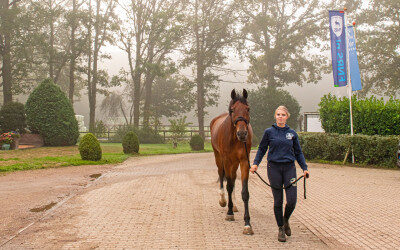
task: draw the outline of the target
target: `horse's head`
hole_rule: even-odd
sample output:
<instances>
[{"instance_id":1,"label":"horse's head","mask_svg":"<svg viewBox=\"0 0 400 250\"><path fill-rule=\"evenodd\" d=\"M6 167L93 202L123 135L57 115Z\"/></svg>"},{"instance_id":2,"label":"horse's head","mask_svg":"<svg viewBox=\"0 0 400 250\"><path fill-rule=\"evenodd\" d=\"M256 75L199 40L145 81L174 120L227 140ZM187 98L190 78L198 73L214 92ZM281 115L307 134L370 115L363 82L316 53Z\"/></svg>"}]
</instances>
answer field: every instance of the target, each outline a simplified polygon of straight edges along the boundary
<instances>
[{"instance_id":1,"label":"horse's head","mask_svg":"<svg viewBox=\"0 0 400 250\"><path fill-rule=\"evenodd\" d=\"M229 114L232 120L233 124L235 128L235 132L238 139L238 140L242 141L246 141L247 140L248 132L248 125L250 121L250 117L249 112L250 110L247 101L248 94L246 90L244 88L243 91L243 96L237 95L234 89L233 89L231 93L231 97L232 99L229 105Z\"/></svg>"}]
</instances>

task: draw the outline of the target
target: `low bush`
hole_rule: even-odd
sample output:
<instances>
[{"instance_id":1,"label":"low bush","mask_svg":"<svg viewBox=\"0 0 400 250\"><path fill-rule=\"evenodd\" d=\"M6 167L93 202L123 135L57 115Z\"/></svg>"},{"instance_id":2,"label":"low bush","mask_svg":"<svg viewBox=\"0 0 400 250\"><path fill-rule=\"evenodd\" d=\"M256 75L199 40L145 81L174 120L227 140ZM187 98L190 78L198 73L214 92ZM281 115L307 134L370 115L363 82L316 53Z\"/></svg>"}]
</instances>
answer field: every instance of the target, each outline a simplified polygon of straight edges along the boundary
<instances>
[{"instance_id":1,"label":"low bush","mask_svg":"<svg viewBox=\"0 0 400 250\"><path fill-rule=\"evenodd\" d=\"M192 136L190 141L190 145L192 150L197 151L204 150L204 141L201 136L197 134L197 135Z\"/></svg>"},{"instance_id":2,"label":"low bush","mask_svg":"<svg viewBox=\"0 0 400 250\"><path fill-rule=\"evenodd\" d=\"M89 133L82 137L78 146L82 161L83 160L97 161L101 160L102 156L102 150L100 146L100 144L96 137L91 133Z\"/></svg>"},{"instance_id":3,"label":"low bush","mask_svg":"<svg viewBox=\"0 0 400 250\"><path fill-rule=\"evenodd\" d=\"M139 140L137 135L132 131L129 131L124 137L122 143L123 148L123 152L126 154L138 153L139 151Z\"/></svg>"}]
</instances>

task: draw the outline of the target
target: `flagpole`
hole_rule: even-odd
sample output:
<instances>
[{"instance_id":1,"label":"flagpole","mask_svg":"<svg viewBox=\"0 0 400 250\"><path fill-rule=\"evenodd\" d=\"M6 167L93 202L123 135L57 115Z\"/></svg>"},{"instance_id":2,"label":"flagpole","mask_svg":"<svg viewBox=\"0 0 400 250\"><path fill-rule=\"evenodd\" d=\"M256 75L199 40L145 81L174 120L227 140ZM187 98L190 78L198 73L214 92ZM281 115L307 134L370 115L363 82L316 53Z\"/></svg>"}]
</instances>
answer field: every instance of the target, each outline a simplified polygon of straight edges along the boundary
<instances>
[{"instance_id":1,"label":"flagpole","mask_svg":"<svg viewBox=\"0 0 400 250\"><path fill-rule=\"evenodd\" d=\"M346 53L346 65L347 69L348 89L349 94L350 112L350 118L351 132L351 136L353 136L354 135L353 130L353 124L352 105L352 91L351 80L349 62L349 58L348 43L346 15L347 8L344 8L344 29L345 33ZM354 163L355 162L354 157L353 148L352 150L352 163Z\"/></svg>"},{"instance_id":2,"label":"flagpole","mask_svg":"<svg viewBox=\"0 0 400 250\"><path fill-rule=\"evenodd\" d=\"M356 42L356 23L354 20L353 22L352 25L353 23L353 28L354 42ZM356 90L356 95L357 99L359 96L358 97L358 93ZM349 62L350 64L350 61Z\"/></svg>"}]
</instances>

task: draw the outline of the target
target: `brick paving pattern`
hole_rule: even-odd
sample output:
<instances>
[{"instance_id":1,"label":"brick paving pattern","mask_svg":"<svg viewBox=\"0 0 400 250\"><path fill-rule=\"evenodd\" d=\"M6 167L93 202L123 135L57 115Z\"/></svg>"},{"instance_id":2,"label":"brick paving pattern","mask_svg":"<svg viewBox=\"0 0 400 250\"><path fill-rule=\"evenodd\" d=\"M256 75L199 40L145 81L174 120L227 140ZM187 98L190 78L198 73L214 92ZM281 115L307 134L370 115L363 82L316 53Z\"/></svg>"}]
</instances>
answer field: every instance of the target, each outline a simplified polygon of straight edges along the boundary
<instances>
[{"instance_id":1,"label":"brick paving pattern","mask_svg":"<svg viewBox=\"0 0 400 250\"><path fill-rule=\"evenodd\" d=\"M345 167L317 164L309 164L311 177L307 183L307 200L303 199L302 180L298 186L298 205L291 219L292 235L285 244L277 241L277 228L273 213L273 201L271 192L255 175L251 175L249 185L251 222L255 234L251 236L243 235L243 203L241 199L241 187L240 178L236 182L236 193L239 212L235 214L235 222L224 221L227 208L221 208L218 203L219 198L216 167L211 153L200 154L189 154L131 158L60 206L44 218L1 247L7 249L46 248L59 249L91 248L186 249L237 249L254 248L295 249L299 248L314 249L332 248L387 249L400 249L400 217L400 171ZM266 168L263 164L258 172L266 178Z\"/></svg>"}]
</instances>

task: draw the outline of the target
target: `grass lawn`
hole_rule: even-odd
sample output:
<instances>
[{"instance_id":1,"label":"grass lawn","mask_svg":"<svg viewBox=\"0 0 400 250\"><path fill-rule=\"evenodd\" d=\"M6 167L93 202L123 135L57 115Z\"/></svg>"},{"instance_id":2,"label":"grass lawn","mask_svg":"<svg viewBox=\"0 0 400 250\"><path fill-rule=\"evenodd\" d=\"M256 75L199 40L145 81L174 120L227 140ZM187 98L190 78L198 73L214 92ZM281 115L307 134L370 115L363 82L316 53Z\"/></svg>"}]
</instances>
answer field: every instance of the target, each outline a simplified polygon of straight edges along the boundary
<instances>
[{"instance_id":1,"label":"grass lawn","mask_svg":"<svg viewBox=\"0 0 400 250\"><path fill-rule=\"evenodd\" d=\"M53 167L75 166L84 165L97 165L121 163L131 156L136 157L150 155L171 154L188 153L192 152L189 143L180 143L177 148L173 149L172 144L144 144L140 145L139 155L125 155L122 150L122 143L101 143L103 154L102 160L98 161L87 161L81 160L78 149L78 146L58 147L45 147L32 149L0 151L0 172L6 172L22 170L39 169ZM211 152L212 148L210 143L205 143L205 150L199 152Z\"/></svg>"}]
</instances>

